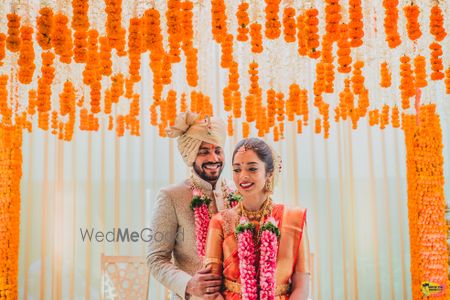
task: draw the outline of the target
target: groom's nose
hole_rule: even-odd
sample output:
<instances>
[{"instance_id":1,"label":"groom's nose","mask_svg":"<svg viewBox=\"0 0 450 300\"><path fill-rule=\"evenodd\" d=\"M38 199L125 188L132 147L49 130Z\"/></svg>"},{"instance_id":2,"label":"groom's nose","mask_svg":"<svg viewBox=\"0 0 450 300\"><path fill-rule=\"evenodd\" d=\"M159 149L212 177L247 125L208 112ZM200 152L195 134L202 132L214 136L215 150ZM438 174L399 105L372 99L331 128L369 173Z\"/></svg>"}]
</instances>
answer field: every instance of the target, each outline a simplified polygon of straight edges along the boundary
<instances>
[{"instance_id":1,"label":"groom's nose","mask_svg":"<svg viewBox=\"0 0 450 300\"><path fill-rule=\"evenodd\" d=\"M210 162L215 162L222 161L219 159L219 155L213 151L211 152L210 152L207 158L207 161Z\"/></svg>"}]
</instances>

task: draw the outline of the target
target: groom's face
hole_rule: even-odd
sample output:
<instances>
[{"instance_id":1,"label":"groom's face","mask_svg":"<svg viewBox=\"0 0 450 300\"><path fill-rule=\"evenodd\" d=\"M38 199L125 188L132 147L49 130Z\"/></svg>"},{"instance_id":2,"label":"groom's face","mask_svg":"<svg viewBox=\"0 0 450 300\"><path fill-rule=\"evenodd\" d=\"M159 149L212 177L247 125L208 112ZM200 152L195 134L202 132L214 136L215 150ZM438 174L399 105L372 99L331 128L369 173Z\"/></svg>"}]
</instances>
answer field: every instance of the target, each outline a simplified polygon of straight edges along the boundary
<instances>
[{"instance_id":1,"label":"groom's face","mask_svg":"<svg viewBox=\"0 0 450 300\"><path fill-rule=\"evenodd\" d=\"M196 173L204 180L209 182L214 185L218 179L223 169L224 161L224 153L222 148L213 144L202 142L199 148L196 159L194 163L193 167Z\"/></svg>"}]
</instances>

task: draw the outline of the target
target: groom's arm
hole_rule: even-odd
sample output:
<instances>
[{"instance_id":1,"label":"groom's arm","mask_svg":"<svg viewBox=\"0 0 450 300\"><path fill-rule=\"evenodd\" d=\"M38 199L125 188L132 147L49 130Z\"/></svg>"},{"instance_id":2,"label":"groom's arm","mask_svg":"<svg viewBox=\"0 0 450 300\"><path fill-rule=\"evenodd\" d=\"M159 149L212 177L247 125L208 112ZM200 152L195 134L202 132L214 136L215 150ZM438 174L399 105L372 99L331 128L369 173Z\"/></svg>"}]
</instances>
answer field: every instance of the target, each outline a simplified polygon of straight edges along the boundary
<instances>
[{"instance_id":1,"label":"groom's arm","mask_svg":"<svg viewBox=\"0 0 450 300\"><path fill-rule=\"evenodd\" d=\"M167 288L184 299L187 284L192 276L180 269L172 263L172 253L175 243L178 224L177 218L172 200L166 191L161 190L156 199L150 223L150 228L153 234L156 232L162 232L164 237L161 241L152 239L149 243L147 258L147 264L153 277L161 283Z\"/></svg>"}]
</instances>

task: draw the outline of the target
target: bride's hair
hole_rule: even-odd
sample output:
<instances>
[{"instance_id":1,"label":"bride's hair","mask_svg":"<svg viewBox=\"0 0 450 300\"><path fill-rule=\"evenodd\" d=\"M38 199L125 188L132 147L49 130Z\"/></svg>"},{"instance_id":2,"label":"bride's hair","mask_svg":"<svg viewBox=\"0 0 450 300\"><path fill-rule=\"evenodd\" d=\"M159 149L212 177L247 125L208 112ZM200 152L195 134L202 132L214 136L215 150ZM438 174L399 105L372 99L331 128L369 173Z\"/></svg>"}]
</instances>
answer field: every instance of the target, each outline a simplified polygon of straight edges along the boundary
<instances>
[{"instance_id":1,"label":"bride's hair","mask_svg":"<svg viewBox=\"0 0 450 300\"><path fill-rule=\"evenodd\" d=\"M264 141L258 138L247 138L240 141L236 146L233 153L232 160L234 163L234 158L237 152L251 150L255 152L259 159L265 163L265 168L266 174L272 174L274 170L274 159L272 150L270 146Z\"/></svg>"}]
</instances>

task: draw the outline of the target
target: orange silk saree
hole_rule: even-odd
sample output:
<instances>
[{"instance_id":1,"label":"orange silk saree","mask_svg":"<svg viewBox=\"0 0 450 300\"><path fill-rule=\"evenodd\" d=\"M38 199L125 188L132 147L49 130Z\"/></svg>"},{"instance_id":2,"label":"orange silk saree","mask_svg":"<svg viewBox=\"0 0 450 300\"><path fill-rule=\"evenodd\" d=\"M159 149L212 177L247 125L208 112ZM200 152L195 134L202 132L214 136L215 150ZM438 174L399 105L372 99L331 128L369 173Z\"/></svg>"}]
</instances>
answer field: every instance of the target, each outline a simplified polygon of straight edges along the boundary
<instances>
[{"instance_id":1,"label":"orange silk saree","mask_svg":"<svg viewBox=\"0 0 450 300\"><path fill-rule=\"evenodd\" d=\"M302 242L303 231L305 227L306 215L306 209L291 209L279 204L273 204L272 215L278 223L280 234L275 275L275 300L282 300L289 299L289 287L291 278L294 272L309 272L309 254ZM212 218L209 226L208 235L206 243L206 253L204 263L205 266L211 265L214 273L219 274L223 277L224 286L222 294L226 300L238 300L242 299L240 291L241 286L239 264L237 240L234 231L239 221L239 217L237 208L232 208L217 214ZM257 222L253 221L257 231L259 230Z\"/></svg>"}]
</instances>

